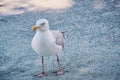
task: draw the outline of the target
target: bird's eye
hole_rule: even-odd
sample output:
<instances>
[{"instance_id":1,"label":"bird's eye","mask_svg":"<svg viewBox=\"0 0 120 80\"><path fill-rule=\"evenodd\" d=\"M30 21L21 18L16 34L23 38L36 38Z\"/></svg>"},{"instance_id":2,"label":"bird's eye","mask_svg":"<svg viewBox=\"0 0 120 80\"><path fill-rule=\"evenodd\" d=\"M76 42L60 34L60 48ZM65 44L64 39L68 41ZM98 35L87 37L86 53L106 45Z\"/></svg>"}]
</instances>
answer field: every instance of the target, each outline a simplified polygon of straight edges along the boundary
<instances>
[{"instance_id":1,"label":"bird's eye","mask_svg":"<svg viewBox=\"0 0 120 80\"><path fill-rule=\"evenodd\" d=\"M40 24L42 25L46 24L44 23Z\"/></svg>"}]
</instances>

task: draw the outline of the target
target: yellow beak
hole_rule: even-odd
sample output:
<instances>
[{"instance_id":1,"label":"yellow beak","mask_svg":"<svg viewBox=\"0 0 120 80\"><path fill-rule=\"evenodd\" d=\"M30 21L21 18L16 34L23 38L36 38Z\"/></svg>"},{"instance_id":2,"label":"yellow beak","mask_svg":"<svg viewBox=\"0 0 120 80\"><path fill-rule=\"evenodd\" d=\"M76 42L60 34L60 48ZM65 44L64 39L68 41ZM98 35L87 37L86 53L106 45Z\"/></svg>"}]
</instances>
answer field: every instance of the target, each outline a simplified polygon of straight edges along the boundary
<instances>
[{"instance_id":1,"label":"yellow beak","mask_svg":"<svg viewBox=\"0 0 120 80\"><path fill-rule=\"evenodd\" d=\"M40 28L40 26L34 26L33 25L32 30L36 30Z\"/></svg>"}]
</instances>

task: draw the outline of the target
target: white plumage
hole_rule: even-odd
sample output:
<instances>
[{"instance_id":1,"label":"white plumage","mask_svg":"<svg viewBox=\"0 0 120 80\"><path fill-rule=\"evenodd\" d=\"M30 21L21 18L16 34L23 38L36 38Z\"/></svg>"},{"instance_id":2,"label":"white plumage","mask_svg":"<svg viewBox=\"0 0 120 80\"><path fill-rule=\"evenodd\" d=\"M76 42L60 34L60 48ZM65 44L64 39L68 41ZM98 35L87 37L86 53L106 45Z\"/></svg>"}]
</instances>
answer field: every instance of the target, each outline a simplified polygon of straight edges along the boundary
<instances>
[{"instance_id":1,"label":"white plumage","mask_svg":"<svg viewBox=\"0 0 120 80\"><path fill-rule=\"evenodd\" d=\"M36 30L38 31L36 33L32 40L32 43L31 44L33 49L38 55L42 56L42 69L42 73L38 74L39 77L45 76L48 74L45 74L44 69L44 59L43 57L46 56L50 56L55 55L57 56L58 68L57 74L62 74L64 73L61 67L60 61L58 55L62 50L62 49L64 45L65 39L63 33L58 30L50 30L49 27L49 22L45 19L40 19L36 22L36 26L35 26L31 29Z\"/></svg>"},{"instance_id":2,"label":"white plumage","mask_svg":"<svg viewBox=\"0 0 120 80\"><path fill-rule=\"evenodd\" d=\"M59 54L63 47L65 39L64 41L64 37L62 33L58 30L52 30L42 31L42 32L39 30L38 29L34 37L33 38L32 43L32 47L35 51L35 52L41 56L49 56Z\"/></svg>"}]
</instances>

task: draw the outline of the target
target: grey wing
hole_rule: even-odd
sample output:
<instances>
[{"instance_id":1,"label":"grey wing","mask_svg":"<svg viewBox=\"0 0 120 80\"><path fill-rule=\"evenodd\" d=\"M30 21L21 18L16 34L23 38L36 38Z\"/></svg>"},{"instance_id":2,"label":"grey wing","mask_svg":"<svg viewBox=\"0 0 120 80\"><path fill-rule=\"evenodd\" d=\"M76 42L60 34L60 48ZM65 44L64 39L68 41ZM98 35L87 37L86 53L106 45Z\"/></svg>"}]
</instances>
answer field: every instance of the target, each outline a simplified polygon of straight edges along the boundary
<instances>
[{"instance_id":1,"label":"grey wing","mask_svg":"<svg viewBox=\"0 0 120 80\"><path fill-rule=\"evenodd\" d=\"M58 30L51 30L54 36L55 36L57 46L58 45L62 45L60 46L64 47L65 39L65 35L61 32Z\"/></svg>"}]
</instances>

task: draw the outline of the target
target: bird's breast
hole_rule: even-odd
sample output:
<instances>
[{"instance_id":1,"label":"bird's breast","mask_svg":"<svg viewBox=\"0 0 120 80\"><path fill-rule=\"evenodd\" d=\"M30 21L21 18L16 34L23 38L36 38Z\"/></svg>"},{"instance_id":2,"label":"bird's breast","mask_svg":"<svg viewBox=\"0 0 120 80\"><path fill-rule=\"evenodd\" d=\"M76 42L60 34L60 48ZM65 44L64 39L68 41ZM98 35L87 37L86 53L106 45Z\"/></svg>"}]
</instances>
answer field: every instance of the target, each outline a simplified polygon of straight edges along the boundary
<instances>
[{"instance_id":1,"label":"bird's breast","mask_svg":"<svg viewBox=\"0 0 120 80\"><path fill-rule=\"evenodd\" d=\"M49 53L46 51L49 51L50 52L55 45L55 39L51 32L42 33L38 32L37 32L34 37L32 41L32 48L38 53Z\"/></svg>"}]
</instances>

